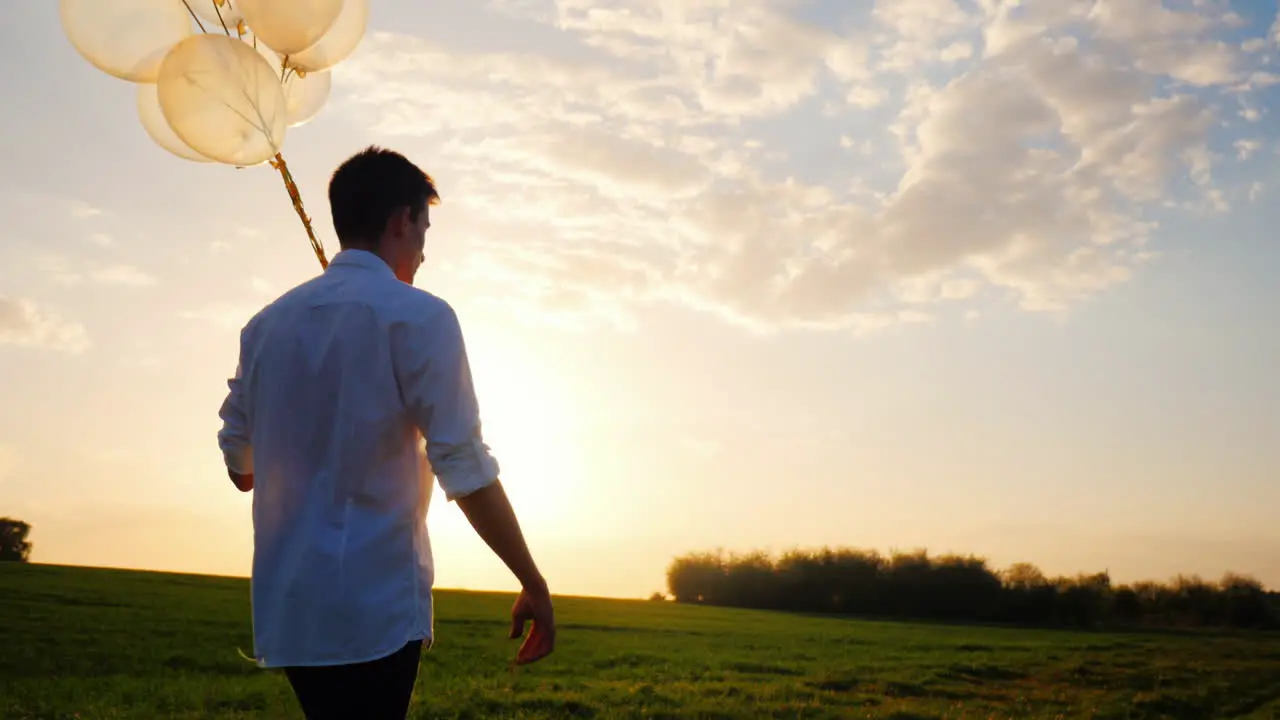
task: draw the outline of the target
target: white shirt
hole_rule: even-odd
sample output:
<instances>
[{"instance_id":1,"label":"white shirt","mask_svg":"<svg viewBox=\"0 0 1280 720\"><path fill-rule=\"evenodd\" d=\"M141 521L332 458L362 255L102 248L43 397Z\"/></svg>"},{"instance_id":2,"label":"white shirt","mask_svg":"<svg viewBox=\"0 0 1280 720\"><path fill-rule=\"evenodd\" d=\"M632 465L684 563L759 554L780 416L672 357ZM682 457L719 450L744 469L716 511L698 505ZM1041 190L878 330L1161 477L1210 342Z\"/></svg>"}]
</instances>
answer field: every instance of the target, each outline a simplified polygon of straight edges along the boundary
<instances>
[{"instance_id":1,"label":"white shirt","mask_svg":"<svg viewBox=\"0 0 1280 720\"><path fill-rule=\"evenodd\" d=\"M464 342L456 314L445 301L400 281L380 258L369 252L345 249L336 255L325 272L285 294L252 317L241 333L239 363L220 414L224 424L217 437L229 469L254 476L253 515L252 614L256 660L261 667L340 664L365 661L388 655L414 639L432 640L433 560L425 521L434 475L449 501L486 487L498 477L498 466L484 443Z\"/></svg>"}]
</instances>

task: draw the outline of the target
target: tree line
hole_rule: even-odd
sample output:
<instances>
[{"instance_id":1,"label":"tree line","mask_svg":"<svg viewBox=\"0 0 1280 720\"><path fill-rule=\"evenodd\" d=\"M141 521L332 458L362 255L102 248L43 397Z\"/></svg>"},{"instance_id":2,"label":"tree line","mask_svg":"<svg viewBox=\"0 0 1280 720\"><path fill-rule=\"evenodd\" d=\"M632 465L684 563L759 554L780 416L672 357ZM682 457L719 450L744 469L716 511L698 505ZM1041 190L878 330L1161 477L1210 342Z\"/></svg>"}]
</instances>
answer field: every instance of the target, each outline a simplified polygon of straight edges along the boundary
<instances>
[{"instance_id":1,"label":"tree line","mask_svg":"<svg viewBox=\"0 0 1280 720\"><path fill-rule=\"evenodd\" d=\"M1203 627L1264 629L1280 627L1280 596L1269 592L1251 576L1228 573L1214 583L1195 576L1178 576L1167 582L1113 584L1107 572L1047 578L1035 565L1020 562L1000 571L990 568L984 558L956 555L930 556L926 550L881 555L878 551L843 548L815 550L794 550L775 558L761 551L746 554L694 553L673 559L667 570L668 594L678 602L745 608L903 618L1081 627Z\"/></svg>"},{"instance_id":2,"label":"tree line","mask_svg":"<svg viewBox=\"0 0 1280 720\"><path fill-rule=\"evenodd\" d=\"M31 551L31 543L27 539L31 528L30 524L20 520L3 516L0 520L0 562L28 562Z\"/></svg>"}]
</instances>

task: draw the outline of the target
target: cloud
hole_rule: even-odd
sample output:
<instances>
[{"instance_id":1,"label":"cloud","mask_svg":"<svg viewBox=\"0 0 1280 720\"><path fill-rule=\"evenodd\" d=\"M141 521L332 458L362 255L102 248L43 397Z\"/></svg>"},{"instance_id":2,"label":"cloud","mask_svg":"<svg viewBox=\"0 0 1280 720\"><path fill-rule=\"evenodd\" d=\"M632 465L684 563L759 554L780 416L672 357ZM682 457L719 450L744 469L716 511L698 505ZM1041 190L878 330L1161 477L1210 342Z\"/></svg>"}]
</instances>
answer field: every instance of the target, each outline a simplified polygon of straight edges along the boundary
<instances>
[{"instance_id":1,"label":"cloud","mask_svg":"<svg viewBox=\"0 0 1280 720\"><path fill-rule=\"evenodd\" d=\"M145 287L157 284L156 278L131 265L115 264L96 269L91 275L93 280L100 283L136 287Z\"/></svg>"},{"instance_id":2,"label":"cloud","mask_svg":"<svg viewBox=\"0 0 1280 720\"><path fill-rule=\"evenodd\" d=\"M1268 84L1260 56L1241 49L1239 17L1211 1L1166 6L1157 0L878 0L866 19L849 16L818 25L793 14L794 3L759 0L621 0L605 8L585 0L557 0L554 4L507 3L504 11L530 23L550 25L575 46L556 52L482 52L390 33L372 34L339 81L337 102L388 136L431 139L433 167L445 169L447 200L475 226L465 272L519 294L522 315L544 314L567 327L600 321L625 326L639 304L677 302L755 328L842 328L855 332L940 317L924 304L1006 302L1029 311L1061 311L1132 278L1153 256L1157 210L1227 211L1226 193L1217 178L1256 151L1248 142L1221 152L1213 134L1237 121L1222 101L1238 105L1245 120L1261 117L1251 94Z\"/></svg>"},{"instance_id":3,"label":"cloud","mask_svg":"<svg viewBox=\"0 0 1280 720\"><path fill-rule=\"evenodd\" d=\"M563 127L550 127L540 131L530 132L517 141L487 140L476 145L474 151L480 158L499 154L508 162L525 170L545 176L560 176L588 186L594 186L602 193L618 196L646 193L667 197L688 195L701 189L710 179L708 171L694 156L679 150L656 147L642 139L629 138L585 128L571 130Z\"/></svg>"},{"instance_id":4,"label":"cloud","mask_svg":"<svg viewBox=\"0 0 1280 720\"><path fill-rule=\"evenodd\" d=\"M35 258L34 266L60 284L73 286L89 282L106 285L140 288L154 286L159 282L156 278L133 265L120 263L98 266L93 265L88 259L82 258L75 259L59 254L48 254Z\"/></svg>"},{"instance_id":5,"label":"cloud","mask_svg":"<svg viewBox=\"0 0 1280 720\"><path fill-rule=\"evenodd\" d=\"M71 261L64 255L49 254L40 256L33 260L33 265L36 269L50 277L54 282L64 285L78 285L84 283L84 274L73 269Z\"/></svg>"},{"instance_id":6,"label":"cloud","mask_svg":"<svg viewBox=\"0 0 1280 720\"><path fill-rule=\"evenodd\" d=\"M261 309L261 305L226 303L213 303L204 307L179 313L182 318L210 323L224 330L239 330Z\"/></svg>"},{"instance_id":7,"label":"cloud","mask_svg":"<svg viewBox=\"0 0 1280 720\"><path fill-rule=\"evenodd\" d=\"M256 293L267 295L273 293L273 286L267 279L255 276L250 279L250 288Z\"/></svg>"},{"instance_id":8,"label":"cloud","mask_svg":"<svg viewBox=\"0 0 1280 720\"><path fill-rule=\"evenodd\" d=\"M774 3L750 1L702 0L654 3L647 0L619 0L606 10L590 0L557 0L554 24L580 38L583 43L619 60L630 61L630 69L658 70L662 86L680 95L686 107L697 107L700 121L781 112L814 92L820 76L831 55L856 58L861 47L828 29L792 18ZM855 60L842 67L857 77L864 75ZM652 72L634 73L640 77L654 77Z\"/></svg>"},{"instance_id":9,"label":"cloud","mask_svg":"<svg viewBox=\"0 0 1280 720\"><path fill-rule=\"evenodd\" d=\"M968 56L967 41L959 37L968 34L976 28L980 19L976 14L971 13L956 0L877 0L872 16L887 30L882 43L882 69L892 71L911 71L925 64L935 62L951 62Z\"/></svg>"},{"instance_id":10,"label":"cloud","mask_svg":"<svg viewBox=\"0 0 1280 720\"><path fill-rule=\"evenodd\" d=\"M72 201L70 205L70 213L73 217L82 218L98 217L102 215L103 211L99 208L88 203L80 201Z\"/></svg>"},{"instance_id":11,"label":"cloud","mask_svg":"<svg viewBox=\"0 0 1280 720\"><path fill-rule=\"evenodd\" d=\"M1241 51L1248 53L1256 53L1265 50L1268 44L1266 38L1251 38L1241 43Z\"/></svg>"},{"instance_id":12,"label":"cloud","mask_svg":"<svg viewBox=\"0 0 1280 720\"><path fill-rule=\"evenodd\" d=\"M1261 182L1255 181L1250 186L1248 193L1248 198L1250 202L1256 202L1261 197L1265 190L1265 185Z\"/></svg>"},{"instance_id":13,"label":"cloud","mask_svg":"<svg viewBox=\"0 0 1280 720\"><path fill-rule=\"evenodd\" d=\"M1149 73L1164 75L1195 85L1214 85L1228 83L1238 76L1242 60L1239 46L1210 36L1213 31L1229 29L1239 19L1229 13L1216 12L1210 3L1198 3L1198 7L1185 10L1170 9L1162 0L1097 0L1087 17L1097 26L1099 38L1124 45L1131 54L1137 67Z\"/></svg>"},{"instance_id":14,"label":"cloud","mask_svg":"<svg viewBox=\"0 0 1280 720\"><path fill-rule=\"evenodd\" d=\"M23 347L39 347L74 354L81 353L89 347L89 340L85 329L81 324L65 320L54 312L40 308L31 300L13 297L0 297L0 345L11 345Z\"/></svg>"},{"instance_id":15,"label":"cloud","mask_svg":"<svg viewBox=\"0 0 1280 720\"><path fill-rule=\"evenodd\" d=\"M1233 146L1237 152L1237 156L1239 160L1247 160L1253 156L1262 146L1262 142L1258 139L1244 139L1242 138L1234 142Z\"/></svg>"}]
</instances>

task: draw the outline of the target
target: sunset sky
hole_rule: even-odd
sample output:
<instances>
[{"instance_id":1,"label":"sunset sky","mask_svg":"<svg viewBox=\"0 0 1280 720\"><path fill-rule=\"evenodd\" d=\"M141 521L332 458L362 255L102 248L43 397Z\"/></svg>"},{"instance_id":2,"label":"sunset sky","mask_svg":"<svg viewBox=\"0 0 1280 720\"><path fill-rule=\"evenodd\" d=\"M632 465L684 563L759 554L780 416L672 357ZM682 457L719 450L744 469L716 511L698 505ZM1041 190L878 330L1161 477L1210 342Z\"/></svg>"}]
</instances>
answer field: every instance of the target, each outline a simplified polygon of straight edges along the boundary
<instances>
[{"instance_id":1,"label":"sunset sky","mask_svg":"<svg viewBox=\"0 0 1280 720\"><path fill-rule=\"evenodd\" d=\"M849 0L374 0L369 34L354 56L334 72L333 95L319 118L290 132L284 150L329 254L337 252L324 192L330 171L348 155L373 142L402 151L436 177L441 194L419 283L456 307L467 335L486 431L533 550L556 593L641 596L663 588L667 561L684 552L844 545L979 553L1000 567L1026 559L1055 574L1109 569L1116 581L1242 571L1280 588L1280 244L1280 132L1276 121L1280 60L1277 2L1198 0ZM238 328L258 307L319 270L277 174L183 161L153 145L136 120L133 86L94 70L64 39L53 0L10 1L0 28L0 255L0 514L32 522L33 561L248 574L251 499L230 487L216 444L217 410L235 361ZM439 493L429 515L440 586L512 590L516 582Z\"/></svg>"}]
</instances>

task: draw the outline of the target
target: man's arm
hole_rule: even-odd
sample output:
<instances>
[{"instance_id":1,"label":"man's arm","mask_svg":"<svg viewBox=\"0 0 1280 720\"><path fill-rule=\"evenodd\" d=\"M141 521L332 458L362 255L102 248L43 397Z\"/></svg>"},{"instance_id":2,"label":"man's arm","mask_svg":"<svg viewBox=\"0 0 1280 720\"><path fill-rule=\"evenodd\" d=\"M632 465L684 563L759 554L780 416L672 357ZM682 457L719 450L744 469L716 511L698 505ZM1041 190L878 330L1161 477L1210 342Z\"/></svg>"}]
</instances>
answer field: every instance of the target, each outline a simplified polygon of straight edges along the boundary
<instances>
[{"instance_id":1,"label":"man's arm","mask_svg":"<svg viewBox=\"0 0 1280 720\"><path fill-rule=\"evenodd\" d=\"M457 503L476 532L512 572L525 590L533 593L548 594L547 585L530 553L513 509L500 481L496 481L482 489L457 499Z\"/></svg>"},{"instance_id":2,"label":"man's arm","mask_svg":"<svg viewBox=\"0 0 1280 720\"><path fill-rule=\"evenodd\" d=\"M447 499L457 502L477 532L526 587L532 591L546 587L526 546L519 524L499 480L499 465L483 442L479 411L462 332L455 313L446 304L431 318L394 327L393 346L397 377L407 409L425 439L427 458Z\"/></svg>"},{"instance_id":3,"label":"man's arm","mask_svg":"<svg viewBox=\"0 0 1280 720\"><path fill-rule=\"evenodd\" d=\"M532 621L533 628L517 653L516 663L534 662L553 652L555 641L555 622L549 590L528 549L517 519L499 479L499 466L482 440L480 417L461 329L454 311L446 305L438 309L434 317L392 326L392 347L397 379L407 410L425 439L427 459L447 499L458 503L474 529L520 581L523 588L512 610L511 639L522 636L526 622Z\"/></svg>"},{"instance_id":4,"label":"man's arm","mask_svg":"<svg viewBox=\"0 0 1280 720\"><path fill-rule=\"evenodd\" d=\"M244 382L242 375L243 359L237 365L235 374L228 382L228 393L219 411L223 424L218 434L218 441L230 479L240 492L250 492L254 486L253 449L251 442L251 434L245 409Z\"/></svg>"},{"instance_id":5,"label":"man's arm","mask_svg":"<svg viewBox=\"0 0 1280 720\"><path fill-rule=\"evenodd\" d=\"M556 626L550 593L545 580L538 570L524 540L515 515L500 481L495 482L471 494L458 498L457 502L473 527L486 543L503 561L521 583L522 589L512 609L512 623L509 637L516 640L525 634L525 624L531 622L533 626L516 654L516 664L527 664L543 659L555 651Z\"/></svg>"},{"instance_id":6,"label":"man's arm","mask_svg":"<svg viewBox=\"0 0 1280 720\"><path fill-rule=\"evenodd\" d=\"M254 489L254 475L251 473L247 474L240 474L232 470L228 469L228 473L229 477L235 486L242 492L248 492Z\"/></svg>"}]
</instances>

